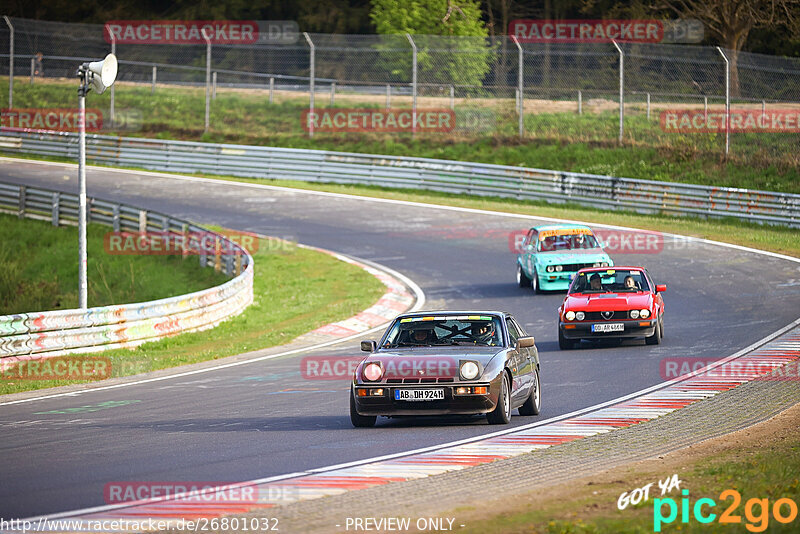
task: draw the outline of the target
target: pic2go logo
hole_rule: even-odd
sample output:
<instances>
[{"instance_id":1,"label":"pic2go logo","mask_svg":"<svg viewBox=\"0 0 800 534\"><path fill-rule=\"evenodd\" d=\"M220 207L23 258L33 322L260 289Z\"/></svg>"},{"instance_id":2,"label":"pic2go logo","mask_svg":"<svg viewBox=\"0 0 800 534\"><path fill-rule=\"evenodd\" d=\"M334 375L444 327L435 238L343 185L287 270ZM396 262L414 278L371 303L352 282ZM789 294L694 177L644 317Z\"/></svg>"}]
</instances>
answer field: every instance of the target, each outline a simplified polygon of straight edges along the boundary
<instances>
[{"instance_id":1,"label":"pic2go logo","mask_svg":"<svg viewBox=\"0 0 800 534\"><path fill-rule=\"evenodd\" d=\"M792 522L797 518L798 512L797 504L791 498L781 498L773 502L771 509L769 499L750 498L744 505L744 514L747 521L744 525L749 532L763 532L769 527L770 511L773 518L780 523L787 524ZM703 524L711 523L717 519L717 515L710 511L718 505L713 499L707 498L698 499L691 507L688 495L690 491L683 489L682 494L680 509L682 523L687 524L690 519L690 510L695 520ZM680 507L674 498L654 498L653 507L653 526L654 532L661 532L662 525L671 524L676 520ZM728 489L719 494L720 501L732 500L731 505L719 516L718 523L723 524L742 524L742 516L735 514L742 500L741 494L736 490Z\"/></svg>"}]
</instances>

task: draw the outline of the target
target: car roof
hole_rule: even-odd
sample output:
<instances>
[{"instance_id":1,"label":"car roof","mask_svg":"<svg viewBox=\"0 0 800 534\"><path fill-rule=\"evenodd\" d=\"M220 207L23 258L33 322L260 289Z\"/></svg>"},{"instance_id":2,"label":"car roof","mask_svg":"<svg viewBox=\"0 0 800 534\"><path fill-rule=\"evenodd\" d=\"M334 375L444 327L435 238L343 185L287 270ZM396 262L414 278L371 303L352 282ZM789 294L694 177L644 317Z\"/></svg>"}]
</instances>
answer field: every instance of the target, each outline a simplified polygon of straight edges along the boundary
<instances>
[{"instance_id":1,"label":"car roof","mask_svg":"<svg viewBox=\"0 0 800 534\"><path fill-rule=\"evenodd\" d=\"M479 316L483 315L506 316L511 316L509 312L500 311L478 310L429 310L427 311L420 311L403 313L396 316L400 318L426 316Z\"/></svg>"},{"instance_id":2,"label":"car roof","mask_svg":"<svg viewBox=\"0 0 800 534\"><path fill-rule=\"evenodd\" d=\"M589 267L581 269L577 272L595 272L611 270L635 270L646 271L646 268L639 266L624 266L613 265L615 266L603 267Z\"/></svg>"}]
</instances>

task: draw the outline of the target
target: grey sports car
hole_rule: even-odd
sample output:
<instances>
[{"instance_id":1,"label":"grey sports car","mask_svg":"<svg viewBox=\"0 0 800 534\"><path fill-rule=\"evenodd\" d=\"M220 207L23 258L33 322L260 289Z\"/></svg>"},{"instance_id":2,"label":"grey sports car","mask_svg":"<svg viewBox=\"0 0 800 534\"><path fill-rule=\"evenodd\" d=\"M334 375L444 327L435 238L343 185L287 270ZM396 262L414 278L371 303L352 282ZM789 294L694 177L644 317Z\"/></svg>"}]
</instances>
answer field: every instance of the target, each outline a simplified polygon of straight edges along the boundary
<instances>
[{"instance_id":1,"label":"grey sports car","mask_svg":"<svg viewBox=\"0 0 800 534\"><path fill-rule=\"evenodd\" d=\"M540 361L534 341L509 313L491 311L465 312L438 311L404 314L396 317L379 342L362 340L360 349L371 353L355 369L350 395L350 414L352 424L357 427L375 426L377 416L403 416L459 414L486 414L489 424L505 424L510 421L512 409L518 408L521 415L538 415L541 407L541 392L539 374Z\"/></svg>"}]
</instances>

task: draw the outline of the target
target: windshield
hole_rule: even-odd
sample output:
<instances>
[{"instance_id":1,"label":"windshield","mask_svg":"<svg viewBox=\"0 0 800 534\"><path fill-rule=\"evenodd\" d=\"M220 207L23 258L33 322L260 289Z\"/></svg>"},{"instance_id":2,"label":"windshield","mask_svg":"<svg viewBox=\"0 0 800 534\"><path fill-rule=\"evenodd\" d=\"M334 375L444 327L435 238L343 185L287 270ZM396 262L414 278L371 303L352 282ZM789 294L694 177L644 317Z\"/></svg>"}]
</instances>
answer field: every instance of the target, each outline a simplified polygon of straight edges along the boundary
<instances>
[{"instance_id":1,"label":"windshield","mask_svg":"<svg viewBox=\"0 0 800 534\"><path fill-rule=\"evenodd\" d=\"M392 325L382 344L382 348L461 345L503 346L503 339L500 318L493 316L427 316L419 317L402 318Z\"/></svg>"},{"instance_id":2,"label":"windshield","mask_svg":"<svg viewBox=\"0 0 800 534\"><path fill-rule=\"evenodd\" d=\"M572 293L598 293L613 292L615 293L649 291L650 289L645 276L643 272L639 270L630 270L608 269L603 271L579 272L572 283L569 292Z\"/></svg>"},{"instance_id":3,"label":"windshield","mask_svg":"<svg viewBox=\"0 0 800 534\"><path fill-rule=\"evenodd\" d=\"M599 244L593 235L585 233L574 233L570 234L561 234L542 236L539 241L538 248L538 252L545 252L569 250L598 248Z\"/></svg>"}]
</instances>

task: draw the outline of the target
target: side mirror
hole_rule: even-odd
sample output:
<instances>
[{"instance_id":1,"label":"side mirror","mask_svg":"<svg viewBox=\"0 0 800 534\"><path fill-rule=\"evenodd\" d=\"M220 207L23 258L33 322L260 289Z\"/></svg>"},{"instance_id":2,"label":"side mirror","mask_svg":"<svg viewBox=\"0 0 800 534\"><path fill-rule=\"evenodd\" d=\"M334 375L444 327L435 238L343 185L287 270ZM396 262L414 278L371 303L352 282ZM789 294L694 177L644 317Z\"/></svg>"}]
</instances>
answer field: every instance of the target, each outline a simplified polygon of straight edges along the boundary
<instances>
[{"instance_id":1,"label":"side mirror","mask_svg":"<svg viewBox=\"0 0 800 534\"><path fill-rule=\"evenodd\" d=\"M667 287L666 284L659 284L661 285L656 285L656 292L658 293L666 291Z\"/></svg>"},{"instance_id":2,"label":"side mirror","mask_svg":"<svg viewBox=\"0 0 800 534\"><path fill-rule=\"evenodd\" d=\"M377 349L377 345L376 341L372 340L367 340L369 341L361 341L360 344L361 351L368 352L373 352Z\"/></svg>"},{"instance_id":3,"label":"side mirror","mask_svg":"<svg viewBox=\"0 0 800 534\"><path fill-rule=\"evenodd\" d=\"M516 349L519 350L519 349L533 347L535 344L535 340L533 336L524 336L526 337L521 337L517 339L516 345Z\"/></svg>"}]
</instances>

